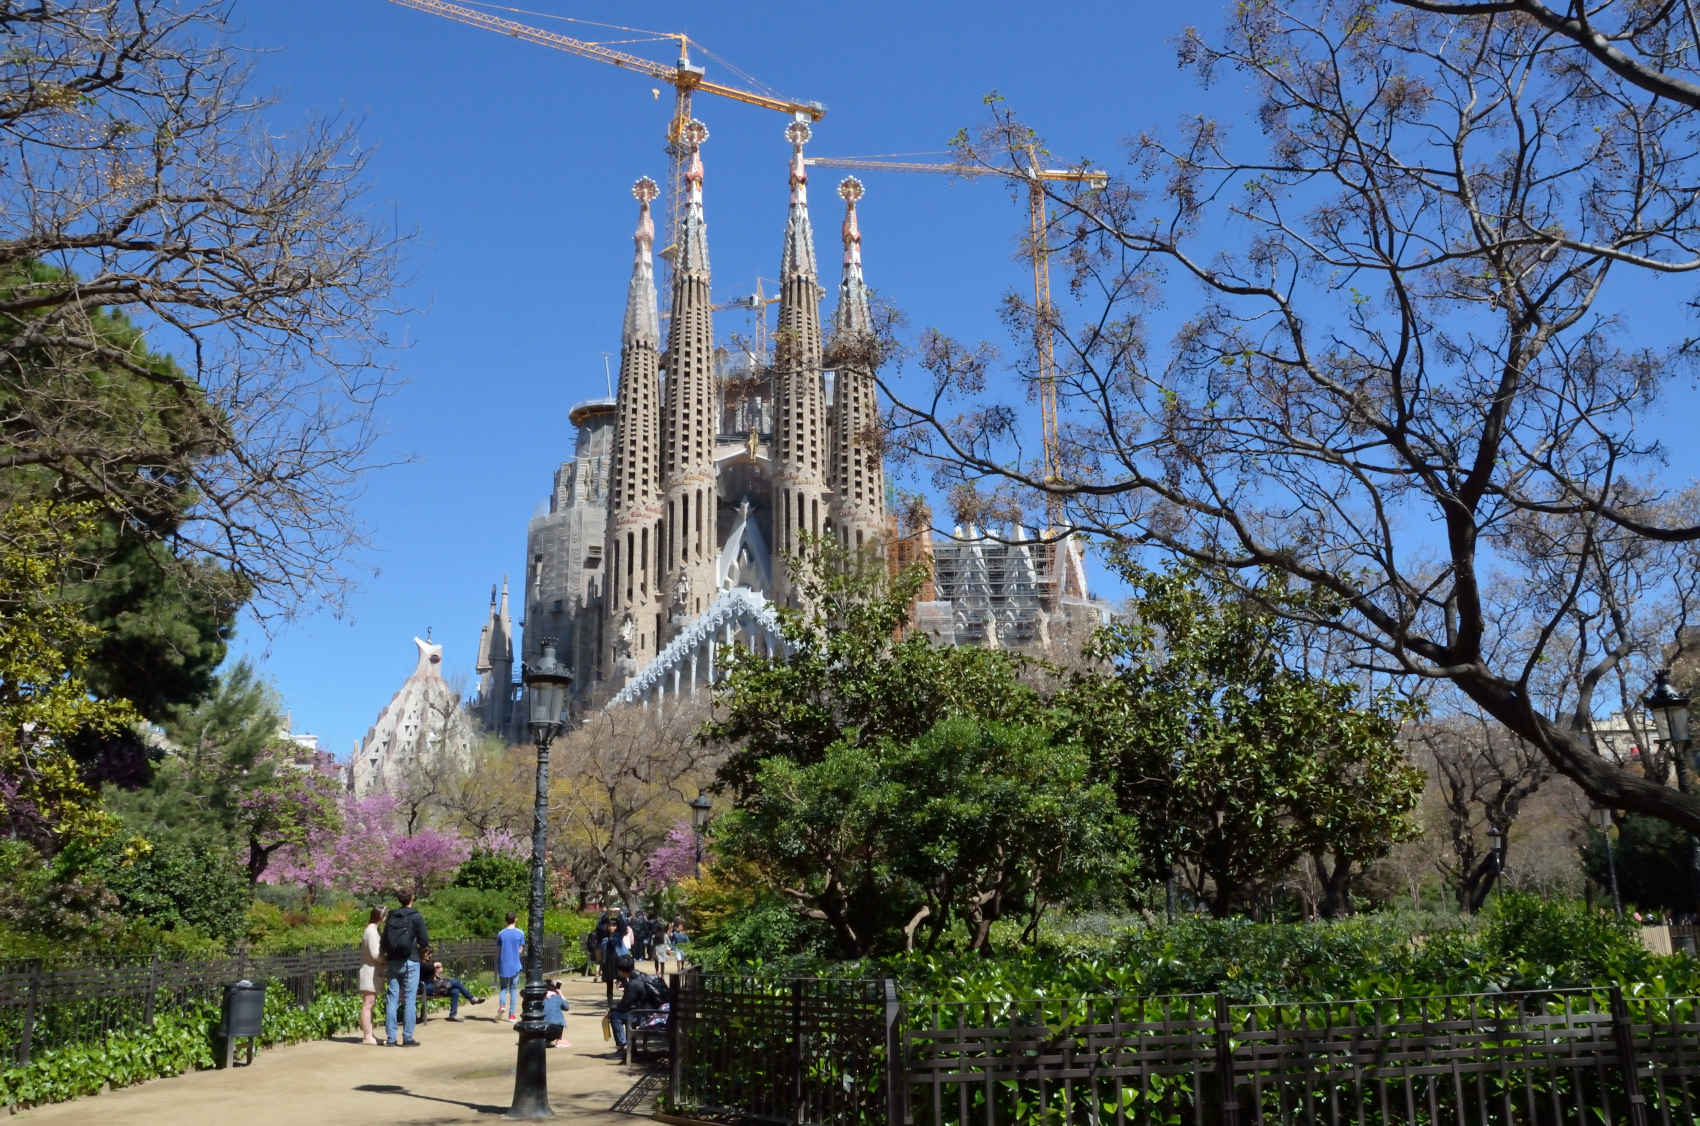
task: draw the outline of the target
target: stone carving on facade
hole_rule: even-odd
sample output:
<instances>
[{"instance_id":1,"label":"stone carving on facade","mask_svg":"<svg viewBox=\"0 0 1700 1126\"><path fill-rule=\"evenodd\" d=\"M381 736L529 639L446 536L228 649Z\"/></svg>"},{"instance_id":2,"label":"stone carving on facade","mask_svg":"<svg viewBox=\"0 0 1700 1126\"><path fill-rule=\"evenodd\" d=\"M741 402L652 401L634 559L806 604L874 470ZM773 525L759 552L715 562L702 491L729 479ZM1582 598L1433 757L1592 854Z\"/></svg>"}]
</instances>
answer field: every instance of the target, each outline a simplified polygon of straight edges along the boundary
<instances>
[{"instance_id":1,"label":"stone carving on facade","mask_svg":"<svg viewBox=\"0 0 1700 1126\"><path fill-rule=\"evenodd\" d=\"M678 574L673 585L671 600L669 607L669 620L676 623L682 623L688 619L690 610L691 582L689 574L682 569Z\"/></svg>"}]
</instances>

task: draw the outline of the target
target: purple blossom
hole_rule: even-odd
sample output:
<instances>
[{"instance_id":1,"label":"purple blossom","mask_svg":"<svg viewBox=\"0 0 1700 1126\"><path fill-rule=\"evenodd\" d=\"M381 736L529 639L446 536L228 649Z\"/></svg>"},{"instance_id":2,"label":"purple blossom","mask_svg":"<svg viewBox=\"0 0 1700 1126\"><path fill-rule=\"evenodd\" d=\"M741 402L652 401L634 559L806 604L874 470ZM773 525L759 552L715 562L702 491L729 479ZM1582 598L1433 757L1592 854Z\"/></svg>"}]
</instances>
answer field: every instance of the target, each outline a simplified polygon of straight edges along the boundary
<instances>
[{"instance_id":1,"label":"purple blossom","mask_svg":"<svg viewBox=\"0 0 1700 1126\"><path fill-rule=\"evenodd\" d=\"M650 855L646 862L649 875L658 885L669 885L685 877L693 875L696 869L696 836L689 822L680 821L668 832L665 842Z\"/></svg>"}]
</instances>

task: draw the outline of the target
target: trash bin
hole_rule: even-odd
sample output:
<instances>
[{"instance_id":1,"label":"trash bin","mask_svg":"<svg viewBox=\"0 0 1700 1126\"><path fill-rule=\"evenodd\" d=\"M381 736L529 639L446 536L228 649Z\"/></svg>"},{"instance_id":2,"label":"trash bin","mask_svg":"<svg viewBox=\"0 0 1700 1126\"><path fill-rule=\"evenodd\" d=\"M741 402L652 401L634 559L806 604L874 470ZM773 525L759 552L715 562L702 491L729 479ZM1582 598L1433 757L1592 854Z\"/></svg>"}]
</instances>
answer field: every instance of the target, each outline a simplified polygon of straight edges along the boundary
<instances>
[{"instance_id":1,"label":"trash bin","mask_svg":"<svg viewBox=\"0 0 1700 1126\"><path fill-rule=\"evenodd\" d=\"M236 1039L248 1038L247 1062L252 1063L255 1039L261 1035L266 987L245 980L225 985L218 1034L222 1041L223 1048L219 1066L227 1068L233 1064Z\"/></svg>"}]
</instances>

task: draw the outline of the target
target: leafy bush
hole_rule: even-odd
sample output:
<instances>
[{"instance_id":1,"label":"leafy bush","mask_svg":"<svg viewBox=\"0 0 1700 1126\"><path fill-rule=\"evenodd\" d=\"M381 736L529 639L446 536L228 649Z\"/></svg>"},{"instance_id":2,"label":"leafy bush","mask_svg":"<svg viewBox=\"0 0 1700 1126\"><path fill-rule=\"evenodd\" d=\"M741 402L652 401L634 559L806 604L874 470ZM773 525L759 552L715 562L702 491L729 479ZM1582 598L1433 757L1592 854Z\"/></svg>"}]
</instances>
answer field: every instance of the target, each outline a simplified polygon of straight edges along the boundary
<instances>
[{"instance_id":1,"label":"leafy bush","mask_svg":"<svg viewBox=\"0 0 1700 1126\"><path fill-rule=\"evenodd\" d=\"M27 1065L0 1071L0 1106L36 1106L95 1094L107 1087L115 1088L214 1066L218 1008L204 1002L158 1015L152 1027L114 1032L98 1043L75 1045L35 1054ZM296 1007L290 992L277 982L268 984L260 1044L264 1047L323 1038L357 1026L361 1001L357 995L326 995L305 1009Z\"/></svg>"},{"instance_id":2,"label":"leafy bush","mask_svg":"<svg viewBox=\"0 0 1700 1126\"><path fill-rule=\"evenodd\" d=\"M452 882L454 886L479 890L499 892L516 901L528 902L530 879L529 862L512 856L478 849L457 870Z\"/></svg>"},{"instance_id":3,"label":"leafy bush","mask_svg":"<svg viewBox=\"0 0 1700 1126\"><path fill-rule=\"evenodd\" d=\"M1655 972L1655 958L1644 948L1630 923L1576 903L1528 896L1508 893L1495 900L1482 939L1487 954L1516 967L1512 983L1515 987L1533 988L1589 985L1594 983L1644 980Z\"/></svg>"},{"instance_id":4,"label":"leafy bush","mask_svg":"<svg viewBox=\"0 0 1700 1126\"><path fill-rule=\"evenodd\" d=\"M508 892L457 886L451 886L435 892L416 904L426 920L430 934L434 940L477 937L492 938L505 926L505 914L510 911L522 914L527 906L524 899L516 900L514 895Z\"/></svg>"},{"instance_id":5,"label":"leafy bush","mask_svg":"<svg viewBox=\"0 0 1700 1126\"><path fill-rule=\"evenodd\" d=\"M105 882L127 917L144 919L162 931L191 927L220 940L239 938L245 928L245 910L249 901L249 882L244 872L221 850L198 848L180 841L164 841L129 860L116 859L102 865Z\"/></svg>"},{"instance_id":6,"label":"leafy bush","mask_svg":"<svg viewBox=\"0 0 1700 1126\"><path fill-rule=\"evenodd\" d=\"M723 917L719 928L700 940L693 937L689 950L690 960L710 970L762 963L801 967L817 962L830 942L830 936L823 926L804 917L789 904L775 898L763 897L746 910Z\"/></svg>"}]
</instances>

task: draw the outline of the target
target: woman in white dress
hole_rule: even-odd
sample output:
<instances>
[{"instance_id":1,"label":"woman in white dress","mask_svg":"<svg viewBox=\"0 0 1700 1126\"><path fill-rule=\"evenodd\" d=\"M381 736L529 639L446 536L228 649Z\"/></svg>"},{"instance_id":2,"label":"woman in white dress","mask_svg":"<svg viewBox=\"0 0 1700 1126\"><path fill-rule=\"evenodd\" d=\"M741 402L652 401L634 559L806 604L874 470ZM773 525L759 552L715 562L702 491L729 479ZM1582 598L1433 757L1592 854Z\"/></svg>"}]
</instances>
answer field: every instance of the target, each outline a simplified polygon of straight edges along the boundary
<instances>
[{"instance_id":1,"label":"woman in white dress","mask_svg":"<svg viewBox=\"0 0 1700 1126\"><path fill-rule=\"evenodd\" d=\"M364 930L360 948L362 957L358 982L363 999L360 1021L364 1044L377 1045L373 1025L373 1012L378 986L379 972L384 963L381 957L380 929L387 910L380 906L375 906L370 910L369 921Z\"/></svg>"}]
</instances>

